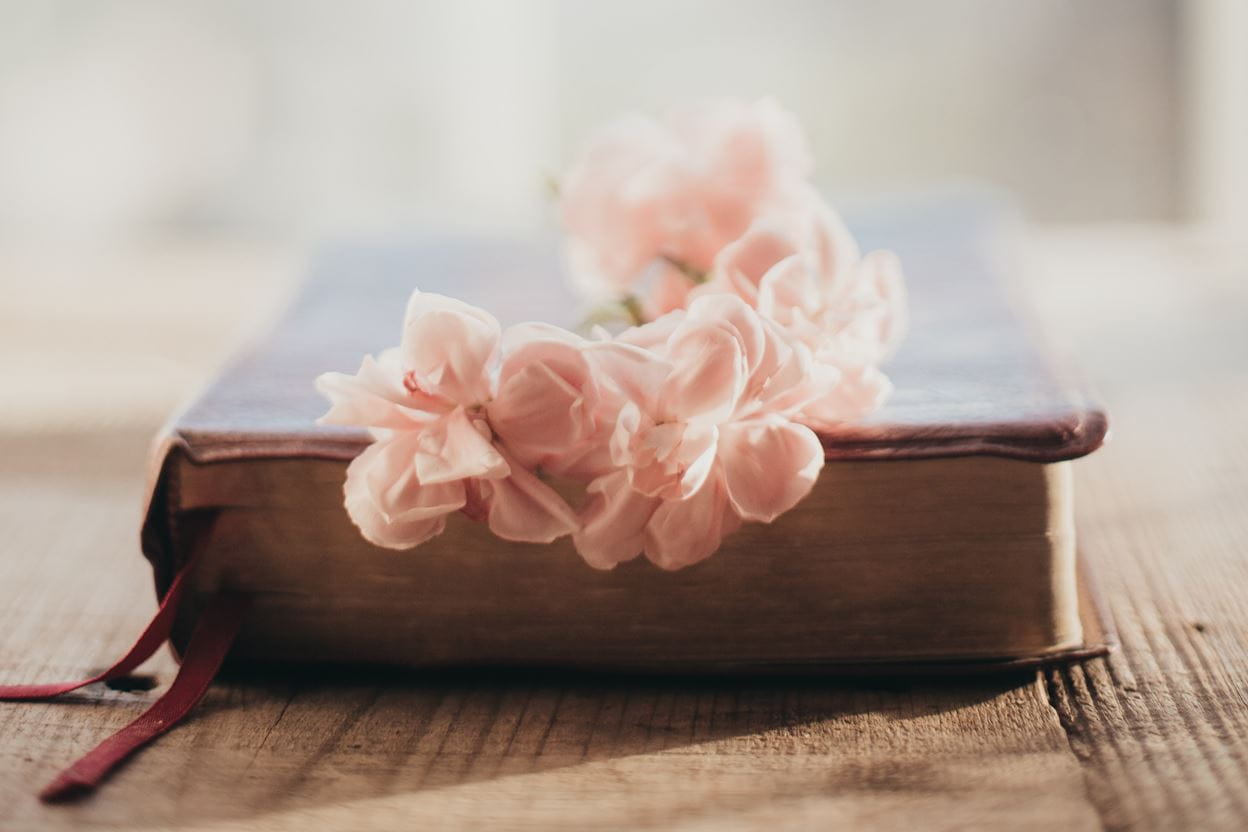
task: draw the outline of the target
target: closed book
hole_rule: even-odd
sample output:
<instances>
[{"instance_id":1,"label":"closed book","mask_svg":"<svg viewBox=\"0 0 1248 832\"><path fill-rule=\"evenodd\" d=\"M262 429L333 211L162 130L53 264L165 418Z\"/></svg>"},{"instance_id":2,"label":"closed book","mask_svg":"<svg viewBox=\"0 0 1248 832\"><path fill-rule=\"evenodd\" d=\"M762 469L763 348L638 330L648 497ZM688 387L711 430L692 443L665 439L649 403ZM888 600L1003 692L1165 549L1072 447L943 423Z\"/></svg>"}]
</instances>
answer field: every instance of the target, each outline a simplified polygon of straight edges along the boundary
<instances>
[{"instance_id":1,"label":"closed book","mask_svg":"<svg viewBox=\"0 0 1248 832\"><path fill-rule=\"evenodd\" d=\"M344 469L371 439L361 430L315 424L327 406L312 385L321 371L353 371L362 357L394 342L412 289L449 294L491 311L505 324L529 319L572 325L581 307L560 280L557 252L549 242L499 238L432 239L339 247L325 253L288 313L266 338L237 358L163 434L155 449L143 542L161 594L187 562L195 563L174 630L174 645L183 646L208 598L225 591L253 599L231 657L239 662L370 662L419 668L474 665L692 671L725 670L936 671L986 670L1097 655L1112 643L1077 552L1071 460L1097 449L1106 434L1106 416L1053 369L1015 307L997 266L997 215L978 201L919 201L851 220L859 239L896 250L906 265L911 315L909 335L886 369L896 388L885 406L868 419L821 435L827 460L811 495L772 524L748 524L727 537L712 558L672 573L639 558L604 572L586 565L567 538L548 544L508 543L463 516L452 515L444 534L404 553L374 547L362 538L343 509Z\"/></svg>"}]
</instances>

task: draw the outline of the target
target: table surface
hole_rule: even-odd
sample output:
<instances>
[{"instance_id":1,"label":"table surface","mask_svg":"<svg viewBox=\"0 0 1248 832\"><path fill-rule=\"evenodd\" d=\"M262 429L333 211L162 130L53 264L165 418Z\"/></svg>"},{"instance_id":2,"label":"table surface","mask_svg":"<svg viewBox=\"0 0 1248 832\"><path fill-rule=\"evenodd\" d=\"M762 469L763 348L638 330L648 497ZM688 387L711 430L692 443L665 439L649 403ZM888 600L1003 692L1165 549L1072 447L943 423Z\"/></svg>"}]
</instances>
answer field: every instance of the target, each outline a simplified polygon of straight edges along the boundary
<instances>
[{"instance_id":1,"label":"table surface","mask_svg":"<svg viewBox=\"0 0 1248 832\"><path fill-rule=\"evenodd\" d=\"M1076 466L1081 549L1095 562L1123 647L1111 657L1064 668L971 680L712 680L499 674L306 676L270 675L215 684L192 718L123 767L97 796L69 806L44 807L32 794L64 765L142 711L172 677L174 661L164 652L142 671L153 691L92 686L51 703L0 704L0 829L108 827L131 829L479 828L590 829L916 828L1241 829L1248 819L1248 301L1244 263L1192 233L1171 227L1029 231L1019 243L1024 284L1050 337L1080 364L1108 402L1113 421L1112 443ZM137 252L89 265L27 254L0 257L0 274L24 275L0 308L0 375L7 393L0 415L0 679L13 682L77 677L106 665L128 645L154 609L149 573L135 541L146 443L174 393L190 389L240 327L235 310L271 308L298 262L286 253L207 245Z\"/></svg>"}]
</instances>

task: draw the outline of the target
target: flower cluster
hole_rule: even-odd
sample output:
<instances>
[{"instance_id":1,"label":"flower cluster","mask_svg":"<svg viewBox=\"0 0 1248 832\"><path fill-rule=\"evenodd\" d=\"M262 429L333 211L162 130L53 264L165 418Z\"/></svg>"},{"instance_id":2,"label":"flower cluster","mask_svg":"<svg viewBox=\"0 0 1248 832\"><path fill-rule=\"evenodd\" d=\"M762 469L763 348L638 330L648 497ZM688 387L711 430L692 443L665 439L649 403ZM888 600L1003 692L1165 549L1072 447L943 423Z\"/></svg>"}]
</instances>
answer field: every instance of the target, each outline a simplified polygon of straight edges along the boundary
<instances>
[{"instance_id":1,"label":"flower cluster","mask_svg":"<svg viewBox=\"0 0 1248 832\"><path fill-rule=\"evenodd\" d=\"M548 324L527 323L504 330L490 314L451 298L417 291L409 302L400 346L365 360L356 375L325 373L317 385L333 404L322 422L367 427L375 441L348 466L344 504L365 538L384 547L408 549L443 531L448 514L460 511L509 541L548 542L569 534L587 563L605 569L643 554L662 568L677 569L707 558L744 521L771 522L810 493L825 456L816 431L860 418L880 405L890 387L879 367L904 329L904 293L898 261L886 251L861 255L848 231L807 180L811 160L796 120L771 101L711 103L664 123L634 117L604 129L560 184L571 272L588 294L625 299L654 318L612 336L601 329L590 339ZM571 504L548 483L555 477L581 496Z\"/></svg>"}]
</instances>

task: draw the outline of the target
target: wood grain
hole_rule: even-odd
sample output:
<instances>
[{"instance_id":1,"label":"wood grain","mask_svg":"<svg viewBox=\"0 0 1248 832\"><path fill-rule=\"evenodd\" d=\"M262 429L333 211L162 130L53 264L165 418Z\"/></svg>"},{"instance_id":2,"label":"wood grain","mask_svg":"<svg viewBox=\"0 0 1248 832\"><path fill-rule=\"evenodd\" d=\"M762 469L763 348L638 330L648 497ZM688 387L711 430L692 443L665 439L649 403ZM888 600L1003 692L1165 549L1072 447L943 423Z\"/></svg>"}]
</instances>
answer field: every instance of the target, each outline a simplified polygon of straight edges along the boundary
<instances>
[{"instance_id":1,"label":"wood grain","mask_svg":"<svg viewBox=\"0 0 1248 832\"><path fill-rule=\"evenodd\" d=\"M1105 557L1112 566L1102 577L1125 648L1108 661L1048 672L1047 684L1075 751L1088 768L1090 791L1112 827L1151 825L1162 829L1201 823L1229 829L1248 820L1248 648L1245 644L1248 522L1242 462L1248 461L1236 417L1210 395L1209 404L1193 414L1189 403L1159 396L1139 403L1140 421L1124 427L1114 448L1086 467L1086 488L1097 497L1083 509L1084 549L1091 557ZM1179 445L1164 428L1181 418L1194 432ZM1242 391L1226 391L1241 415L1248 400ZM1141 452L1146 442L1156 450L1151 461Z\"/></svg>"},{"instance_id":2,"label":"wood grain","mask_svg":"<svg viewBox=\"0 0 1248 832\"><path fill-rule=\"evenodd\" d=\"M101 794L78 805L44 808L31 796L59 767L137 714L158 692L89 688L54 704L0 704L0 830L53 829L563 828L1242 829L1248 816L1248 548L1248 288L1239 272L1225 279L1185 243L1152 231L1111 237L1050 236L1034 247L1040 278L1029 284L1054 340L1069 344L1100 384L1114 416L1114 441L1075 469L1082 547L1094 558L1124 647L1108 661L987 681L917 682L630 678L530 675L316 677L265 674L217 684L195 716L121 770ZM0 435L0 675L11 682L60 677L100 666L127 645L154 607L148 571L135 542L145 430L111 430L87 422L75 436ZM148 668L163 687L174 666L164 654Z\"/></svg>"},{"instance_id":3,"label":"wood grain","mask_svg":"<svg viewBox=\"0 0 1248 832\"><path fill-rule=\"evenodd\" d=\"M1114 437L1104 450L1078 464L1076 505L1083 552L1103 566L1099 574L1123 647L1110 659L1046 673L1046 687L1087 775L1089 794L1109 829L1239 829L1248 825L1248 444L1243 424L1248 401L1248 263L1225 259L1198 237L1172 232L1151 236L1117 232L1050 234L1036 264L1028 287L1053 338L1069 348L1099 384L1114 413Z\"/></svg>"}]
</instances>

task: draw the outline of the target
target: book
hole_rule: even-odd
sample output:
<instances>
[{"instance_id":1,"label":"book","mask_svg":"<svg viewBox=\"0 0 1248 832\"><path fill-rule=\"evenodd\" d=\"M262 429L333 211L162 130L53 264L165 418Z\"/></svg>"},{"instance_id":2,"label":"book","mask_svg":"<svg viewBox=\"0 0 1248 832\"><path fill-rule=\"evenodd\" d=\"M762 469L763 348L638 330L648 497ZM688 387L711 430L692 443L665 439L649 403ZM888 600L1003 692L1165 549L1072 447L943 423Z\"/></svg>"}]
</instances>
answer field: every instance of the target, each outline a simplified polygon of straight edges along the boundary
<instances>
[{"instance_id":1,"label":"book","mask_svg":"<svg viewBox=\"0 0 1248 832\"><path fill-rule=\"evenodd\" d=\"M314 423L326 406L311 384L323 370L353 371L361 356L393 343L412 289L447 293L490 310L506 324L531 319L573 324L580 305L561 284L555 245L541 240L457 238L347 246L325 253L292 309L270 335L238 358L163 434L155 449L143 544L161 594L191 558L197 562L174 628L174 645L184 646L204 600L223 589L252 597L251 607L231 655L234 661L379 663L412 667L506 666L675 671L730 670L935 671L987 670L1097 655L1113 643L1077 553L1071 461L1098 448L1107 433L1105 413L1059 375L1013 308L993 254L999 238L996 214L978 201L914 201L851 221L859 238L897 250L906 266L911 308L910 334L886 369L897 387L885 407L868 419L822 436L828 459L811 496L772 524L748 524L728 537L710 560L670 573L640 558L604 572L587 566L567 539L544 545L505 542L464 517L453 515L444 534L406 553L375 548L351 524L341 503L346 464L370 441L364 432Z\"/></svg>"}]
</instances>

